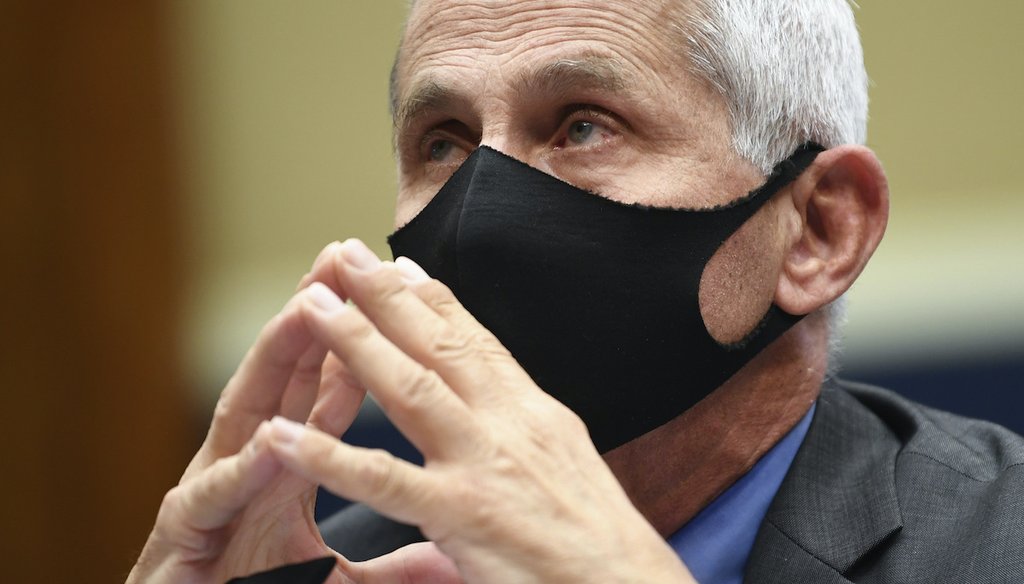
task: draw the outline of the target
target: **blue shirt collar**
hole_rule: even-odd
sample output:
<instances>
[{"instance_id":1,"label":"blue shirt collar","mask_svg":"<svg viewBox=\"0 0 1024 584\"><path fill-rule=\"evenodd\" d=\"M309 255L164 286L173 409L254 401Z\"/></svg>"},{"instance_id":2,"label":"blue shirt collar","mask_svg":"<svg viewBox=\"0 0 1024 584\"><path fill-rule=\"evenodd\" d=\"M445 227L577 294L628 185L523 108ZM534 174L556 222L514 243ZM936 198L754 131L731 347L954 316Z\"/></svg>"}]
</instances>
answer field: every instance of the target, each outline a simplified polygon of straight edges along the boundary
<instances>
[{"instance_id":1,"label":"blue shirt collar","mask_svg":"<svg viewBox=\"0 0 1024 584\"><path fill-rule=\"evenodd\" d=\"M774 446L741 478L668 539L670 545L685 563L696 580L702 584L741 584L745 566L752 550L757 532L765 516L807 433L816 405L814 403L803 419Z\"/></svg>"}]
</instances>

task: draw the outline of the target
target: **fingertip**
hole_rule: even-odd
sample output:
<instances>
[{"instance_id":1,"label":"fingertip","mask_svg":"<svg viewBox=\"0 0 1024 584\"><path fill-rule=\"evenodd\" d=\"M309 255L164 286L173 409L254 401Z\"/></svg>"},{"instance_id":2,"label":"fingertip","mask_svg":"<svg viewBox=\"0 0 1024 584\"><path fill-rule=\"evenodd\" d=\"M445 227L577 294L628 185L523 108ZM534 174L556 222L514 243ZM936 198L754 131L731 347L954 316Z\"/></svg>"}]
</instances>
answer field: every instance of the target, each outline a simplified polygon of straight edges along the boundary
<instances>
[{"instance_id":1,"label":"fingertip","mask_svg":"<svg viewBox=\"0 0 1024 584\"><path fill-rule=\"evenodd\" d=\"M381 261L377 256L365 243L358 239L353 238L345 241L339 248L343 261L356 270L366 272L374 270L381 265Z\"/></svg>"},{"instance_id":2,"label":"fingertip","mask_svg":"<svg viewBox=\"0 0 1024 584\"><path fill-rule=\"evenodd\" d=\"M306 293L314 308L326 315L331 315L340 312L346 308L345 304L337 294L327 286L320 282L313 282L307 289Z\"/></svg>"},{"instance_id":3,"label":"fingertip","mask_svg":"<svg viewBox=\"0 0 1024 584\"><path fill-rule=\"evenodd\" d=\"M319 253L314 260L309 271L301 278L296 288L296 292L303 290L313 282L319 267L327 258L335 254L341 243L335 240L325 246Z\"/></svg>"},{"instance_id":4,"label":"fingertip","mask_svg":"<svg viewBox=\"0 0 1024 584\"><path fill-rule=\"evenodd\" d=\"M269 435L272 442L276 445L289 448L293 448L306 432L306 427L303 425L280 416L276 416L269 422Z\"/></svg>"},{"instance_id":5,"label":"fingertip","mask_svg":"<svg viewBox=\"0 0 1024 584\"><path fill-rule=\"evenodd\" d=\"M326 245L317 256L312 265L312 271L315 271L316 267L324 261L327 257L332 256L341 245L341 241L335 240Z\"/></svg>"},{"instance_id":6,"label":"fingertip","mask_svg":"<svg viewBox=\"0 0 1024 584\"><path fill-rule=\"evenodd\" d=\"M396 259L394 264L401 275L403 280L408 284L416 283L430 280L430 277L423 268L411 259L405 256L401 256Z\"/></svg>"}]
</instances>

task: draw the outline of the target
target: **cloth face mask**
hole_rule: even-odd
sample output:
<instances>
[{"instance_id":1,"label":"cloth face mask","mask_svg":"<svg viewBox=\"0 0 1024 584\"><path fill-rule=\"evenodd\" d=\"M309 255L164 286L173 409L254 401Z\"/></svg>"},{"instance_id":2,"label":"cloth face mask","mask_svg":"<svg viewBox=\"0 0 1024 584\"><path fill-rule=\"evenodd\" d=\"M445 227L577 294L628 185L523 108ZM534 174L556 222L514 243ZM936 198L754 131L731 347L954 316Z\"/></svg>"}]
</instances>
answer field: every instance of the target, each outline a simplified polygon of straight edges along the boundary
<instances>
[{"instance_id":1,"label":"cloth face mask","mask_svg":"<svg viewBox=\"0 0 1024 584\"><path fill-rule=\"evenodd\" d=\"M677 210L619 203L575 187L484 145L472 153L430 202L412 221L387 238L395 257L407 256L451 289L468 310L500 340L540 387L577 413L586 424L598 451L605 453L668 422L715 390L799 319L772 305L758 326L743 341L725 346L710 336L701 315L698 296L701 277L710 258L772 195L798 177L823 149L807 144L778 166L763 186L728 205L706 210Z\"/></svg>"}]
</instances>

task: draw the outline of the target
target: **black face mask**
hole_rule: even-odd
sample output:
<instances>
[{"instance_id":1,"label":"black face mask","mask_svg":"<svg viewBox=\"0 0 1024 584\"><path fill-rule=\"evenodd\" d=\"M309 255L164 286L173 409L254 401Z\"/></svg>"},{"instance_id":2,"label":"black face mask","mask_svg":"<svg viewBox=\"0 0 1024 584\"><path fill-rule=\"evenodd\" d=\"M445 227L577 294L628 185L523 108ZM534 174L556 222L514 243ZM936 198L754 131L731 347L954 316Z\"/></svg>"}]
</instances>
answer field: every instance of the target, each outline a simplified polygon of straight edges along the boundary
<instances>
[{"instance_id":1,"label":"black face mask","mask_svg":"<svg viewBox=\"0 0 1024 584\"><path fill-rule=\"evenodd\" d=\"M803 173L822 149L808 144L778 165L763 187L725 206L704 210L678 210L623 204L586 192L488 147L477 148L417 217L388 238L394 255L412 258L435 278L448 285L466 308L506 346L539 386L577 413L586 423L597 449L604 453L667 423L708 395L800 319L773 305L753 332L736 344L724 345L711 338L701 316L698 295L702 274L711 257L771 196Z\"/></svg>"}]
</instances>

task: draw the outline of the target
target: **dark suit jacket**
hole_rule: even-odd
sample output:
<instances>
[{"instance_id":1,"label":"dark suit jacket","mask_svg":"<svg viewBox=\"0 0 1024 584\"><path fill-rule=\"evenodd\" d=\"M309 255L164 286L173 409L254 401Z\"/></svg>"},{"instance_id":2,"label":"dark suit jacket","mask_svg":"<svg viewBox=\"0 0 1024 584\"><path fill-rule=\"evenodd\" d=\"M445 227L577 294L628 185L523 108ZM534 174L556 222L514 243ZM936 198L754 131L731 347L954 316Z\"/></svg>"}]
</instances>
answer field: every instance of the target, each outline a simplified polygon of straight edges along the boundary
<instances>
[{"instance_id":1,"label":"dark suit jacket","mask_svg":"<svg viewBox=\"0 0 1024 584\"><path fill-rule=\"evenodd\" d=\"M1024 439L1000 427L925 408L882 389L838 381L825 387L806 438L761 527L747 567L746 583L839 583L1024 583ZM375 557L422 538L417 529L393 523L358 505L326 520L321 527L328 543L351 559Z\"/></svg>"}]
</instances>

